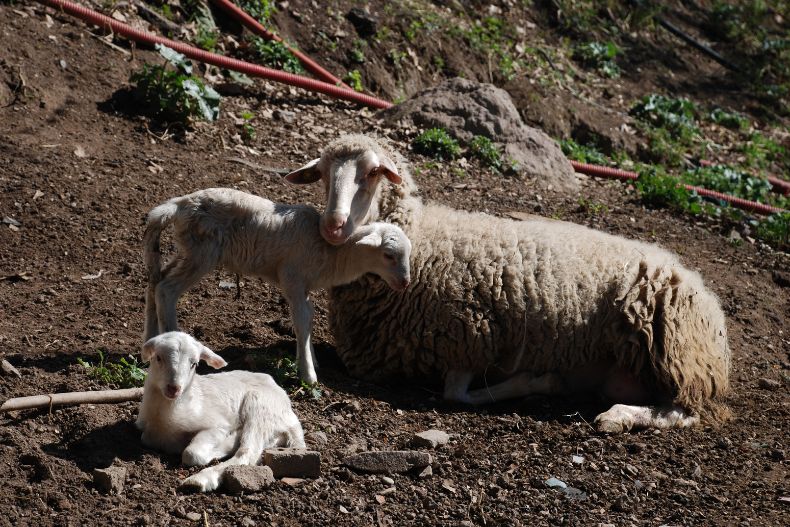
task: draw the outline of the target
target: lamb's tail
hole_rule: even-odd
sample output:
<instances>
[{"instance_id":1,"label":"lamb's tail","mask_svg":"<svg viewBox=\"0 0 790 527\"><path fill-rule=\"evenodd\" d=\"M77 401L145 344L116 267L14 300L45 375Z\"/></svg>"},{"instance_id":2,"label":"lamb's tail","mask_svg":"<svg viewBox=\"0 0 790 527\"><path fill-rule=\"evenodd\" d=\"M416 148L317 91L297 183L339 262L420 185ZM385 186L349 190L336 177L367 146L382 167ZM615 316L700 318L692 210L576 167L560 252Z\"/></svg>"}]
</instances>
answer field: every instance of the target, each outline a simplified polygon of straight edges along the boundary
<instances>
[{"instance_id":1,"label":"lamb's tail","mask_svg":"<svg viewBox=\"0 0 790 527\"><path fill-rule=\"evenodd\" d=\"M161 281L161 258L160 243L161 233L164 229L172 220L178 210L178 203L174 200L170 200L153 208L148 214L146 228L143 239L145 264L147 269L149 284L154 286Z\"/></svg>"},{"instance_id":2,"label":"lamb's tail","mask_svg":"<svg viewBox=\"0 0 790 527\"><path fill-rule=\"evenodd\" d=\"M678 265L667 264L652 267L642 260L636 279L620 301L627 322L638 336L634 342L640 350L646 350L648 354L636 353L628 357L620 357L621 364L636 370L649 369L660 386L666 389L673 402L711 422L720 422L730 418L730 412L720 399L729 391L730 352L724 315L717 298L703 284L700 275Z\"/></svg>"},{"instance_id":3,"label":"lamb's tail","mask_svg":"<svg viewBox=\"0 0 790 527\"><path fill-rule=\"evenodd\" d=\"M240 430L239 446L233 457L216 465L206 468L184 480L180 486L185 489L206 492L214 490L219 487L225 471L228 467L235 465L257 465L265 449L277 446L285 446L304 447L303 432L296 416L291 412L286 416L276 412L261 393L253 390L246 393L240 408ZM298 434L292 438L295 428L298 428ZM287 437L283 437L283 428L285 428Z\"/></svg>"}]
</instances>

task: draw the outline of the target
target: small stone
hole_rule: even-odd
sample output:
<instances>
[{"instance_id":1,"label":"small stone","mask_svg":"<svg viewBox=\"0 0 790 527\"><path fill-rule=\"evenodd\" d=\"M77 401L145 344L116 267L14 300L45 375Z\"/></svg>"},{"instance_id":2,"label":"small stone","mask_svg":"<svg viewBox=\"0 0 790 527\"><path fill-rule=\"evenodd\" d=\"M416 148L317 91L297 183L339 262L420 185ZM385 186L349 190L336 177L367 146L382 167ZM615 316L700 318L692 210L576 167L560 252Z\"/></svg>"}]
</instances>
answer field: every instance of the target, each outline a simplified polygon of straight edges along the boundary
<instances>
[{"instance_id":1,"label":"small stone","mask_svg":"<svg viewBox=\"0 0 790 527\"><path fill-rule=\"evenodd\" d=\"M307 443L318 446L322 446L328 444L328 438L326 434L322 431L317 431L306 434L305 439Z\"/></svg>"},{"instance_id":2,"label":"small stone","mask_svg":"<svg viewBox=\"0 0 790 527\"><path fill-rule=\"evenodd\" d=\"M563 481L553 477L549 478L544 482L548 487L552 488L556 487L563 488L561 489L567 488L567 484Z\"/></svg>"},{"instance_id":3,"label":"small stone","mask_svg":"<svg viewBox=\"0 0 790 527\"><path fill-rule=\"evenodd\" d=\"M320 452L294 448L277 448L275 449L267 449L264 453L264 464L271 468L275 478L289 477L302 478L316 478L320 477L321 470L320 465Z\"/></svg>"},{"instance_id":4,"label":"small stone","mask_svg":"<svg viewBox=\"0 0 790 527\"><path fill-rule=\"evenodd\" d=\"M200 513L194 512L190 512L185 515L186 519L187 519L194 522L200 521L202 519L202 515Z\"/></svg>"},{"instance_id":5,"label":"small stone","mask_svg":"<svg viewBox=\"0 0 790 527\"><path fill-rule=\"evenodd\" d=\"M360 37L365 38L376 35L378 20L361 8L357 7L353 7L346 15L346 17L355 28Z\"/></svg>"},{"instance_id":6,"label":"small stone","mask_svg":"<svg viewBox=\"0 0 790 527\"><path fill-rule=\"evenodd\" d=\"M429 465L426 467L419 473L418 478L423 479L427 478L433 475L432 467Z\"/></svg>"},{"instance_id":7,"label":"small stone","mask_svg":"<svg viewBox=\"0 0 790 527\"><path fill-rule=\"evenodd\" d=\"M580 465L584 463L584 456L574 455L572 457L572 463L575 464Z\"/></svg>"},{"instance_id":8,"label":"small stone","mask_svg":"<svg viewBox=\"0 0 790 527\"><path fill-rule=\"evenodd\" d=\"M386 485L394 486L395 482L394 479L391 478L387 476L382 476L381 479L383 483L388 484Z\"/></svg>"},{"instance_id":9,"label":"small stone","mask_svg":"<svg viewBox=\"0 0 790 527\"><path fill-rule=\"evenodd\" d=\"M101 492L107 494L120 494L123 489L127 474L126 468L122 466L111 466L104 469L94 469L93 474L95 487Z\"/></svg>"},{"instance_id":10,"label":"small stone","mask_svg":"<svg viewBox=\"0 0 790 527\"><path fill-rule=\"evenodd\" d=\"M275 482L275 478L270 467L265 466L255 465L233 465L224 470L222 477L222 484L227 491L233 494L258 492L270 486Z\"/></svg>"},{"instance_id":11,"label":"small stone","mask_svg":"<svg viewBox=\"0 0 790 527\"><path fill-rule=\"evenodd\" d=\"M256 526L256 522L251 518L248 516L244 516L241 521L241 525L244 527L254 527Z\"/></svg>"},{"instance_id":12,"label":"small stone","mask_svg":"<svg viewBox=\"0 0 790 527\"><path fill-rule=\"evenodd\" d=\"M411 441L411 445L415 447L421 447L434 449L438 447L447 444L450 436L446 432L439 430L432 429L415 434Z\"/></svg>"},{"instance_id":13,"label":"small stone","mask_svg":"<svg viewBox=\"0 0 790 527\"><path fill-rule=\"evenodd\" d=\"M624 471L630 476L635 477L638 473L638 469L632 465L628 464L626 464L624 468Z\"/></svg>"},{"instance_id":14,"label":"small stone","mask_svg":"<svg viewBox=\"0 0 790 527\"><path fill-rule=\"evenodd\" d=\"M357 471L371 473L402 473L417 468L423 468L431 464L432 459L430 455L424 452L410 451L368 451L348 456L343 460L343 464Z\"/></svg>"},{"instance_id":15,"label":"small stone","mask_svg":"<svg viewBox=\"0 0 790 527\"><path fill-rule=\"evenodd\" d=\"M305 482L306 480L302 478L285 477L280 480L285 484L289 486L294 487L295 487Z\"/></svg>"},{"instance_id":16,"label":"small stone","mask_svg":"<svg viewBox=\"0 0 790 527\"><path fill-rule=\"evenodd\" d=\"M386 498L383 495L377 494L374 496L376 501L381 505L382 505L386 502Z\"/></svg>"},{"instance_id":17,"label":"small stone","mask_svg":"<svg viewBox=\"0 0 790 527\"><path fill-rule=\"evenodd\" d=\"M275 120L282 121L289 124L294 122L296 117L295 112L286 110L277 109L273 111L272 116Z\"/></svg>"},{"instance_id":18,"label":"small stone","mask_svg":"<svg viewBox=\"0 0 790 527\"><path fill-rule=\"evenodd\" d=\"M760 378L758 381L758 386L762 389L771 390L775 390L781 387L781 383L777 380L766 378Z\"/></svg>"},{"instance_id":19,"label":"small stone","mask_svg":"<svg viewBox=\"0 0 790 527\"><path fill-rule=\"evenodd\" d=\"M0 370L4 375L13 376L18 377L16 378L21 378L21 374L17 368L16 368L10 363L4 359L0 363Z\"/></svg>"}]
</instances>

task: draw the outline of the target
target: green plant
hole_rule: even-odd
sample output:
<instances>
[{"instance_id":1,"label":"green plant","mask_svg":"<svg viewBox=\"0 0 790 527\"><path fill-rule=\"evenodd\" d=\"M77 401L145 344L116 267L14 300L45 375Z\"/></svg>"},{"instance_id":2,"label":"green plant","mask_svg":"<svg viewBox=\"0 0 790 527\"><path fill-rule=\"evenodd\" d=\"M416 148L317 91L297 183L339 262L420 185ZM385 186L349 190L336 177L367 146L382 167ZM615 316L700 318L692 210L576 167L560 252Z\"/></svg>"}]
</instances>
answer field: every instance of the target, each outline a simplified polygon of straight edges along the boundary
<instances>
[{"instance_id":1,"label":"green plant","mask_svg":"<svg viewBox=\"0 0 790 527\"><path fill-rule=\"evenodd\" d=\"M184 56L167 47L157 44L156 48L167 61L166 65L156 65L144 64L142 70L131 75L130 81L135 84L136 95L154 116L169 121L186 123L194 117L212 121L218 119L220 98L219 94L192 74L192 65ZM175 70L167 69L169 63Z\"/></svg>"},{"instance_id":2,"label":"green plant","mask_svg":"<svg viewBox=\"0 0 790 527\"><path fill-rule=\"evenodd\" d=\"M669 175L654 167L648 167L641 170L635 185L642 201L647 205L661 207L669 207L687 211L697 214L703 211L698 197L684 187L681 181Z\"/></svg>"},{"instance_id":3,"label":"green plant","mask_svg":"<svg viewBox=\"0 0 790 527\"><path fill-rule=\"evenodd\" d=\"M364 91L361 77L361 73L357 69L350 71L344 76L343 81L350 85L355 91L360 92Z\"/></svg>"},{"instance_id":4,"label":"green plant","mask_svg":"<svg viewBox=\"0 0 790 527\"><path fill-rule=\"evenodd\" d=\"M690 184L733 195L744 199L765 202L771 198L771 184L765 179L753 177L728 166L702 167L688 171L683 175L683 180Z\"/></svg>"},{"instance_id":5,"label":"green plant","mask_svg":"<svg viewBox=\"0 0 790 527\"><path fill-rule=\"evenodd\" d=\"M203 25L199 25L195 37L195 42L197 46L208 51L214 51L218 42L219 36L219 32L211 29Z\"/></svg>"},{"instance_id":6,"label":"green plant","mask_svg":"<svg viewBox=\"0 0 790 527\"><path fill-rule=\"evenodd\" d=\"M616 78L620 76L620 70L614 60L616 56L619 52L619 48L611 41L605 43L593 41L578 45L574 50L573 57L583 66L596 69L600 73L610 78Z\"/></svg>"},{"instance_id":7,"label":"green plant","mask_svg":"<svg viewBox=\"0 0 790 527\"><path fill-rule=\"evenodd\" d=\"M293 397L299 395L303 395L313 399L319 399L322 395L322 391L318 383L311 384L301 380L299 375L297 363L289 357L278 354L268 354L256 354L253 358L256 370L261 370L272 376L278 385L282 386Z\"/></svg>"},{"instance_id":8,"label":"green plant","mask_svg":"<svg viewBox=\"0 0 790 527\"><path fill-rule=\"evenodd\" d=\"M745 130L749 128L750 124L749 120L744 116L737 112L728 112L718 107L711 111L709 117L711 122L736 130Z\"/></svg>"},{"instance_id":9,"label":"green plant","mask_svg":"<svg viewBox=\"0 0 790 527\"><path fill-rule=\"evenodd\" d=\"M460 153L460 147L456 140L451 137L444 129L438 128L432 128L422 133L413 140L412 145L413 149L418 153L444 160L451 160L457 158Z\"/></svg>"},{"instance_id":10,"label":"green plant","mask_svg":"<svg viewBox=\"0 0 790 527\"><path fill-rule=\"evenodd\" d=\"M606 204L602 203L598 203L580 196L578 201L579 207L582 212L590 213L594 215L603 215L608 214L609 208Z\"/></svg>"},{"instance_id":11,"label":"green plant","mask_svg":"<svg viewBox=\"0 0 790 527\"><path fill-rule=\"evenodd\" d=\"M567 139L565 140L560 140L559 143L563 152L569 160L599 165L606 165L610 164L605 155L599 151L593 146L577 144L573 139Z\"/></svg>"},{"instance_id":12,"label":"green plant","mask_svg":"<svg viewBox=\"0 0 790 527\"><path fill-rule=\"evenodd\" d=\"M501 153L497 145L488 138L487 137L478 135L473 138L469 145L470 153L481 161L486 165L498 171L502 171L503 163Z\"/></svg>"},{"instance_id":13,"label":"green plant","mask_svg":"<svg viewBox=\"0 0 790 527\"><path fill-rule=\"evenodd\" d=\"M251 122L255 117L253 113L249 111L245 111L240 114L243 121L241 126L242 132L241 134L243 139L246 141L250 141L254 139L256 135L255 129Z\"/></svg>"},{"instance_id":14,"label":"green plant","mask_svg":"<svg viewBox=\"0 0 790 527\"><path fill-rule=\"evenodd\" d=\"M237 2L239 6L251 16L259 21L264 26L268 23L271 17L276 11L275 2L268 0L241 0Z\"/></svg>"},{"instance_id":15,"label":"green plant","mask_svg":"<svg viewBox=\"0 0 790 527\"><path fill-rule=\"evenodd\" d=\"M642 98L639 102L632 107L629 113L641 121L655 128L662 128L668 131L673 139L687 142L699 133L696 123L696 107L692 102L684 98L676 99L657 94L652 94Z\"/></svg>"},{"instance_id":16,"label":"green plant","mask_svg":"<svg viewBox=\"0 0 790 527\"><path fill-rule=\"evenodd\" d=\"M275 69L279 69L288 72L298 74L304 73L304 69L300 61L289 50L282 42L273 41L269 41L254 36L249 38L250 47L262 63L267 66Z\"/></svg>"},{"instance_id":17,"label":"green plant","mask_svg":"<svg viewBox=\"0 0 790 527\"><path fill-rule=\"evenodd\" d=\"M106 358L103 352L98 350L99 360L98 364L93 364L80 358L76 361L87 370L87 374L90 378L95 379L103 383L116 388L125 388L138 387L143 385L146 375L143 364L138 363L134 356L129 355L128 358L122 357L115 363L106 361Z\"/></svg>"},{"instance_id":18,"label":"green plant","mask_svg":"<svg viewBox=\"0 0 790 527\"><path fill-rule=\"evenodd\" d=\"M784 166L784 168L790 168L790 162L787 149L777 143L771 139L758 132L755 132L750 135L749 140L741 144L740 150L745 156L744 165L748 167L757 168L763 170L768 168L771 163L776 162Z\"/></svg>"},{"instance_id":19,"label":"green plant","mask_svg":"<svg viewBox=\"0 0 790 527\"><path fill-rule=\"evenodd\" d=\"M790 244L790 212L783 212L770 215L758 223L756 227L756 236L765 240L781 248L787 249Z\"/></svg>"}]
</instances>

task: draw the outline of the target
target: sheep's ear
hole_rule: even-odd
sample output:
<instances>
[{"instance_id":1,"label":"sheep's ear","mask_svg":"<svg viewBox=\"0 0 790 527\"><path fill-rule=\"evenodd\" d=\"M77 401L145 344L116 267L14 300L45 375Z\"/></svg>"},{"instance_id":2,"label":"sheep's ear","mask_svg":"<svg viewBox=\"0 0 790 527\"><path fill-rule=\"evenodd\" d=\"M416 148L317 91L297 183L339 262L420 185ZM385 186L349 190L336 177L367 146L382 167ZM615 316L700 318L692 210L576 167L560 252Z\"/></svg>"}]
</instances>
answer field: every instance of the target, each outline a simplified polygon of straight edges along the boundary
<instances>
[{"instance_id":1,"label":"sheep's ear","mask_svg":"<svg viewBox=\"0 0 790 527\"><path fill-rule=\"evenodd\" d=\"M155 353L155 347L153 341L153 339L149 339L143 346L141 350L141 358L143 362L150 362L150 361Z\"/></svg>"},{"instance_id":2,"label":"sheep's ear","mask_svg":"<svg viewBox=\"0 0 790 527\"><path fill-rule=\"evenodd\" d=\"M321 174L317 166L320 160L320 157L311 161L304 166L284 176L285 180L293 184L308 184L317 181L321 178Z\"/></svg>"},{"instance_id":3,"label":"sheep's ear","mask_svg":"<svg viewBox=\"0 0 790 527\"><path fill-rule=\"evenodd\" d=\"M374 231L359 239L356 243L356 245L361 246L365 246L375 248L379 248L381 245L383 240L381 234L378 232Z\"/></svg>"},{"instance_id":4,"label":"sheep's ear","mask_svg":"<svg viewBox=\"0 0 790 527\"><path fill-rule=\"evenodd\" d=\"M215 369L219 369L225 367L227 364L225 360L220 356L215 353L210 349L204 345L201 344L201 352L200 359L206 362L210 366Z\"/></svg>"},{"instance_id":5,"label":"sheep's ear","mask_svg":"<svg viewBox=\"0 0 790 527\"><path fill-rule=\"evenodd\" d=\"M395 184L399 184L403 181L397 170L394 164L390 159L385 156L379 156L380 166L385 176L391 182Z\"/></svg>"}]
</instances>

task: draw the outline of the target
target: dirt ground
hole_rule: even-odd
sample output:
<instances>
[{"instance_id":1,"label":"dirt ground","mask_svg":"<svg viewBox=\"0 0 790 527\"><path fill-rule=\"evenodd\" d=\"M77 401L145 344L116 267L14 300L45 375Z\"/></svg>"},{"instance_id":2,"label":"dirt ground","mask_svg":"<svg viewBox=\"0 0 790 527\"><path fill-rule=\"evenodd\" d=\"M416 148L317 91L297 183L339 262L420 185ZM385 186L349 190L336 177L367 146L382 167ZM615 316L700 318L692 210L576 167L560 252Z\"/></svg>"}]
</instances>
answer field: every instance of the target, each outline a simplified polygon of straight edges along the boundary
<instances>
[{"instance_id":1,"label":"dirt ground","mask_svg":"<svg viewBox=\"0 0 790 527\"><path fill-rule=\"evenodd\" d=\"M428 199L503 216L518 211L558 217L621 235L658 243L680 254L687 265L700 271L727 313L733 357L731 406L735 419L719 428L636 432L619 436L599 435L589 424L605 401L534 398L478 409L443 403L436 386L400 381L378 386L348 376L333 353L324 294L318 294L315 332L324 394L317 400L296 396L294 404L307 432L324 430L329 442L321 447L323 477L293 486L280 482L264 493L241 496L180 494L175 487L189 473L176 458L142 448L134 423L136 404L87 406L0 415L0 525L190 525L330 525L787 525L790 520L790 398L787 379L790 374L790 288L779 286L778 274L790 272L789 257L759 243L729 244L729 226L642 207L631 189L617 182L582 179L582 194L593 206L580 205L579 198L538 193L516 180L470 165L465 179L437 170L425 170L417 181ZM21 226L0 225L0 354L20 370L22 377L0 376L0 400L23 395L100 388L75 361L79 357L95 361L100 349L115 358L139 351L145 275L140 255L144 213L166 198L209 186L231 186L280 201L321 204L320 189L288 186L265 167L294 168L315 157L324 143L341 133L376 129L372 111L259 81L243 94L224 98L220 121L186 132L157 128L131 111L124 91L130 73L155 55L137 49L131 57L98 41L81 22L53 13L49 28L40 8L0 4L0 85L8 86L0 116L0 216L14 218ZM287 306L277 292L258 281L245 279L240 301L218 283L232 277L217 271L181 299L182 326L239 367L252 356L295 349L287 321ZM394 491L375 497L391 485L378 476L358 475L341 466L342 457L354 450L404 448L413 433L436 427L452 434L450 443L435 452L431 476L394 475ZM93 488L92 470L114 462L126 465L130 475L120 496L105 496ZM257 137L249 146L239 143L234 119L244 107L255 110ZM581 491L570 495L544 484L552 476ZM390 133L416 165L426 161L410 152L401 134ZM774 389L760 388L763 377L781 383Z\"/></svg>"}]
</instances>

